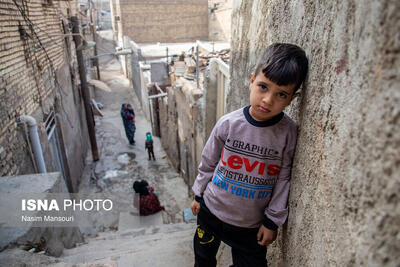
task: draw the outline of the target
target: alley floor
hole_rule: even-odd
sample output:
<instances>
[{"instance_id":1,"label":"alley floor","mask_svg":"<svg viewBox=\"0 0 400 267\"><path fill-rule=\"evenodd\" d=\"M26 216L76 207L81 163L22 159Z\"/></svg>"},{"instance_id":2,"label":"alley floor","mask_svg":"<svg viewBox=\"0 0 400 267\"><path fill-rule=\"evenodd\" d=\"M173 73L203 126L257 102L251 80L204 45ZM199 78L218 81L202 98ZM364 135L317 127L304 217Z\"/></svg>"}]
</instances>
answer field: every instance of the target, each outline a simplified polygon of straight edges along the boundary
<instances>
[{"instance_id":1,"label":"alley floor","mask_svg":"<svg viewBox=\"0 0 400 267\"><path fill-rule=\"evenodd\" d=\"M162 213L163 223L178 223L183 221L183 209L189 207L190 203L188 187L180 176L169 163L166 154L162 148L159 138L153 136L156 161L149 161L145 147L146 132L151 132L151 125L145 118L135 95L129 84L129 80L123 76L119 60L113 59L101 68L102 81L108 85L110 90L95 88L95 99L105 107L101 110L105 117L96 116L96 135L100 156L100 161L93 162L89 151L87 159L87 166L81 182L80 192L90 192L107 191L120 198L121 203L125 199L132 204L131 196L133 192L132 185L134 181L144 179L153 187L165 209ZM131 146L126 138L120 114L121 103L131 103L136 113L135 119L136 127L135 140L137 144ZM116 228L115 222L108 225L95 225L99 228Z\"/></svg>"}]
</instances>

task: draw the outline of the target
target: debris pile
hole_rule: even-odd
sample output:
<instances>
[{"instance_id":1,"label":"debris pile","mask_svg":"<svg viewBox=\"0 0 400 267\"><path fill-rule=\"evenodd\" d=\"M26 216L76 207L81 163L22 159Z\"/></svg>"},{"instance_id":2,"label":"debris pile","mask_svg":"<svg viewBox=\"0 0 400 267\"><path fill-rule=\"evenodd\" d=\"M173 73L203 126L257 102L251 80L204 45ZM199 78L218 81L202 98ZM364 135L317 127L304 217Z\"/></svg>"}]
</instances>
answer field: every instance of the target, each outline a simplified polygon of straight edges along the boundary
<instances>
[{"instance_id":1,"label":"debris pile","mask_svg":"<svg viewBox=\"0 0 400 267\"><path fill-rule=\"evenodd\" d=\"M171 70L175 77L183 77L188 80L196 80L196 53L193 48L189 54L183 53L179 56L173 57L171 63L172 67ZM215 58L219 58L226 63L229 64L230 56L230 49L224 49L220 51L204 53L200 53L198 57L198 64L199 72L203 71L208 67L210 59Z\"/></svg>"}]
</instances>

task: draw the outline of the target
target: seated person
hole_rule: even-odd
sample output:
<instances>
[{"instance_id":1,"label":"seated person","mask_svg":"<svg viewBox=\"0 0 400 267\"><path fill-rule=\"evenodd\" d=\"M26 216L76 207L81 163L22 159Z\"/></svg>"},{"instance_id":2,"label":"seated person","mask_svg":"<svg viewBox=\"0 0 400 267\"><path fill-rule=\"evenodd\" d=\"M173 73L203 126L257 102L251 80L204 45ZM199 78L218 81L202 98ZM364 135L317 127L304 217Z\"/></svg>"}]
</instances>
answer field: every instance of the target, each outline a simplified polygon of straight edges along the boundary
<instances>
[{"instance_id":1,"label":"seated person","mask_svg":"<svg viewBox=\"0 0 400 267\"><path fill-rule=\"evenodd\" d=\"M135 192L140 194L140 215L144 216L153 214L165 209L163 206L161 206L157 196L154 193L154 189L150 186L148 185L147 181L143 180L141 181L135 181L133 185L133 190L134 188Z\"/></svg>"}]
</instances>

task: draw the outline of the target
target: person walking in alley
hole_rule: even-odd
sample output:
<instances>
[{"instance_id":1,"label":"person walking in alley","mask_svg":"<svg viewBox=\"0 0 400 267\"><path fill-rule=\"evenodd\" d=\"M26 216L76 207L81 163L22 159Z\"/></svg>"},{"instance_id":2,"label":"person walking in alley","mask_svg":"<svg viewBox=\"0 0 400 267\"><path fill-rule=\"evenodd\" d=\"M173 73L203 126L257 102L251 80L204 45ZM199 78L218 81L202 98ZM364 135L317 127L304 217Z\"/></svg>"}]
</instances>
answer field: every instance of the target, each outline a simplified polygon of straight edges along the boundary
<instances>
[{"instance_id":1,"label":"person walking in alley","mask_svg":"<svg viewBox=\"0 0 400 267\"><path fill-rule=\"evenodd\" d=\"M151 160L151 156L155 162L155 158L153 148L153 143L152 136L150 132L147 132L146 134L145 149L147 149L148 153L148 160Z\"/></svg>"},{"instance_id":2,"label":"person walking in alley","mask_svg":"<svg viewBox=\"0 0 400 267\"><path fill-rule=\"evenodd\" d=\"M129 104L123 103L121 107L121 111L120 113L122 118L125 131L128 140L131 146L135 144L134 138L134 135L136 130L135 123L135 114L133 109L131 105Z\"/></svg>"},{"instance_id":3,"label":"person walking in alley","mask_svg":"<svg viewBox=\"0 0 400 267\"><path fill-rule=\"evenodd\" d=\"M276 239L278 227L286 221L288 214L287 204L289 191L291 168L297 137L297 125L283 111L298 95L297 91L305 80L308 70L308 60L304 51L296 45L276 43L267 48L260 59L255 71L250 77L250 105L225 115L218 120L202 152L202 159L198 169L198 174L192 188L196 198L191 205L192 213L197 216L197 230L194 236L195 267L216 266L216 256L221 240L232 247L232 259L234 267L267 266L266 247Z\"/></svg>"}]
</instances>

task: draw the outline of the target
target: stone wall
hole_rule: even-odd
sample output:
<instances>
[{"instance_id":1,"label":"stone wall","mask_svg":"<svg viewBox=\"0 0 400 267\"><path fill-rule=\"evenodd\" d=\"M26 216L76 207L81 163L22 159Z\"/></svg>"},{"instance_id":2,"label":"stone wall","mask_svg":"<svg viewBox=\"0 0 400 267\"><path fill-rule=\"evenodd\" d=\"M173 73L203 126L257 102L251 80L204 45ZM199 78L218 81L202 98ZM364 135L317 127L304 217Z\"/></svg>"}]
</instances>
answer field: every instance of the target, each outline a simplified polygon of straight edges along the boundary
<instances>
[{"instance_id":1,"label":"stone wall","mask_svg":"<svg viewBox=\"0 0 400 267\"><path fill-rule=\"evenodd\" d=\"M114 14L119 15L121 24L118 24L118 32L124 36L128 36L137 43L164 42L178 42L193 41L199 39L206 39L208 36L208 19L207 0L179 0L175 1L167 0L153 0L149 1L137 0L112 0L115 5Z\"/></svg>"},{"instance_id":2,"label":"stone wall","mask_svg":"<svg viewBox=\"0 0 400 267\"><path fill-rule=\"evenodd\" d=\"M248 104L249 75L254 69L258 56L267 45L276 42L290 42L302 46L309 56L310 70L306 90L302 90L302 95L287 111L299 125L298 143L293 165L291 189L289 202L290 214L287 224L281 227L278 240L268 251L270 266L396 266L399 261L400 244L399 240L400 210L399 201L400 181L400 140L399 131L400 105L399 74L400 64L399 49L400 7L397 1L333 1L319 2L308 0L281 1L263 0L234 0L232 29L231 89L228 99L228 109L232 110Z\"/></svg>"}]
</instances>

